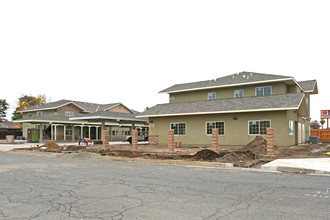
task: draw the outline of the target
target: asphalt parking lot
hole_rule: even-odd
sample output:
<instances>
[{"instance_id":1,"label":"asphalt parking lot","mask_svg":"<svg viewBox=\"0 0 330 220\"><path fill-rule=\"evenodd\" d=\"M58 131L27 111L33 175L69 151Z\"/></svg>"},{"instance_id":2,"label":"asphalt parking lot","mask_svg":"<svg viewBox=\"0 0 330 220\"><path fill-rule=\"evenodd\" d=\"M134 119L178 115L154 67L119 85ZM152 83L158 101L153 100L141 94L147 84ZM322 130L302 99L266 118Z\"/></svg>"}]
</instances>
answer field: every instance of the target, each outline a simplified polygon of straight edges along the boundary
<instances>
[{"instance_id":1,"label":"asphalt parking lot","mask_svg":"<svg viewBox=\"0 0 330 220\"><path fill-rule=\"evenodd\" d=\"M226 169L165 165L150 163L142 163L113 160L76 160L23 154L8 152L0 152L0 219L328 219L330 215L330 176L273 173L267 172L255 172Z\"/></svg>"}]
</instances>

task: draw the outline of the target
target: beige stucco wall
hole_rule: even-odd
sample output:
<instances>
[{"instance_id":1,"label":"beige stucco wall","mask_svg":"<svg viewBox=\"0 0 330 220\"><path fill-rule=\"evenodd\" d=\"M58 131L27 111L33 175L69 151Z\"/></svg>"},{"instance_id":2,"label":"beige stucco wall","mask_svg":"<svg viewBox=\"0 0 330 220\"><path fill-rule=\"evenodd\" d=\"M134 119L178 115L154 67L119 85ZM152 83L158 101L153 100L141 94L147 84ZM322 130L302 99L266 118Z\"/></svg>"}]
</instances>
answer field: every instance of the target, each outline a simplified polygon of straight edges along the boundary
<instances>
[{"instance_id":1,"label":"beige stucco wall","mask_svg":"<svg viewBox=\"0 0 330 220\"><path fill-rule=\"evenodd\" d=\"M287 93L287 85L284 83L271 83L266 84L259 84L247 86L233 87L220 88L216 89L212 89L193 91L174 93L170 94L170 103L179 102L193 101L200 100L207 100L208 98L208 93L216 92L216 99L233 98L234 98L234 91L237 90L244 90L244 97L253 96L255 96L255 89L258 87L268 86L272 86L272 93L273 95L278 94L283 94Z\"/></svg>"},{"instance_id":2,"label":"beige stucco wall","mask_svg":"<svg viewBox=\"0 0 330 220\"><path fill-rule=\"evenodd\" d=\"M211 145L211 136L206 135L206 122L211 121L225 121L225 135L219 135L219 145L245 145L253 140L257 135L248 135L248 120L271 120L271 127L274 128L274 141L275 145L287 146L296 144L295 143L296 130L293 135L289 136L289 120L304 122L301 118L299 118L296 111L275 111L273 112L243 113L233 114L234 113L226 114L219 114L184 116L162 117L149 118L150 124L150 135L159 135L159 144L167 144L167 139L168 131L170 128L170 123L186 122L186 135L182 136L175 136L175 140L179 140L182 141L183 145ZM237 120L233 120L233 117L237 117ZM266 139L266 134L262 136Z\"/></svg>"}]
</instances>

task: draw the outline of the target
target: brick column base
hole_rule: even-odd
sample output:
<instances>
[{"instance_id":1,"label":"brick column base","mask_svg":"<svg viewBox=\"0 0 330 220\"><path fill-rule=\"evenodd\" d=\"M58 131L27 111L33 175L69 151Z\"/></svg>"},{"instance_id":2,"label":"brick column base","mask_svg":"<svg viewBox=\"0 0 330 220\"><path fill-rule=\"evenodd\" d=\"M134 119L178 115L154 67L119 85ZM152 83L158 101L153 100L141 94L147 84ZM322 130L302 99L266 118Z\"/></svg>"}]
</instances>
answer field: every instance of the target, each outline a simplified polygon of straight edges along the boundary
<instances>
[{"instance_id":1,"label":"brick column base","mask_svg":"<svg viewBox=\"0 0 330 220\"><path fill-rule=\"evenodd\" d=\"M13 144L14 142L14 135L6 135L6 143Z\"/></svg>"},{"instance_id":2,"label":"brick column base","mask_svg":"<svg viewBox=\"0 0 330 220\"><path fill-rule=\"evenodd\" d=\"M218 129L212 129L212 141L211 150L216 151L214 152L218 152Z\"/></svg>"},{"instance_id":3,"label":"brick column base","mask_svg":"<svg viewBox=\"0 0 330 220\"><path fill-rule=\"evenodd\" d=\"M102 131L103 141L102 139L103 143L103 148L108 148L109 146L109 142L108 144L109 140L109 131L108 130L104 130Z\"/></svg>"},{"instance_id":4,"label":"brick column base","mask_svg":"<svg viewBox=\"0 0 330 220\"><path fill-rule=\"evenodd\" d=\"M133 151L137 151L138 149L138 131L136 130L132 130L132 149Z\"/></svg>"},{"instance_id":5,"label":"brick column base","mask_svg":"<svg viewBox=\"0 0 330 220\"><path fill-rule=\"evenodd\" d=\"M273 128L267 128L267 146L266 155L269 156L274 156L274 143Z\"/></svg>"},{"instance_id":6,"label":"brick column base","mask_svg":"<svg viewBox=\"0 0 330 220\"><path fill-rule=\"evenodd\" d=\"M170 152L174 152L175 143L174 142L174 130L170 129L169 128L168 135L168 148Z\"/></svg>"},{"instance_id":7,"label":"brick column base","mask_svg":"<svg viewBox=\"0 0 330 220\"><path fill-rule=\"evenodd\" d=\"M159 138L158 135L150 135L149 134L148 139L149 144L153 145L157 145L158 143Z\"/></svg>"}]
</instances>

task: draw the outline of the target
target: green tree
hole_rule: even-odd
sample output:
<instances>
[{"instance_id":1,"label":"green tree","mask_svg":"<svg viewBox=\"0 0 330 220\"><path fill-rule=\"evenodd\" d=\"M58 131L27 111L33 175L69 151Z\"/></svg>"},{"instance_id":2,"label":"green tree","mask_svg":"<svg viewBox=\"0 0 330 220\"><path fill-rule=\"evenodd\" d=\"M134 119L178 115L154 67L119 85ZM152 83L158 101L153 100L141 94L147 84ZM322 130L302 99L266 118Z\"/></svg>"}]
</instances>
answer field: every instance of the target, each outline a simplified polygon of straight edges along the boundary
<instances>
[{"instance_id":1,"label":"green tree","mask_svg":"<svg viewBox=\"0 0 330 220\"><path fill-rule=\"evenodd\" d=\"M25 95L23 95L19 98L18 103L16 110L13 113L12 120L14 120L22 118L22 114L17 111L20 111L26 109L33 106L41 104L45 104L46 102L46 96L44 95L38 95L37 97Z\"/></svg>"},{"instance_id":2,"label":"green tree","mask_svg":"<svg viewBox=\"0 0 330 220\"><path fill-rule=\"evenodd\" d=\"M6 112L9 107L9 105L6 100L7 99L0 99L0 117L2 122L2 118L5 118L6 116Z\"/></svg>"},{"instance_id":3,"label":"green tree","mask_svg":"<svg viewBox=\"0 0 330 220\"><path fill-rule=\"evenodd\" d=\"M322 130L323 128L323 124L324 126L325 120L323 119L321 119L320 122L322 126Z\"/></svg>"}]
</instances>

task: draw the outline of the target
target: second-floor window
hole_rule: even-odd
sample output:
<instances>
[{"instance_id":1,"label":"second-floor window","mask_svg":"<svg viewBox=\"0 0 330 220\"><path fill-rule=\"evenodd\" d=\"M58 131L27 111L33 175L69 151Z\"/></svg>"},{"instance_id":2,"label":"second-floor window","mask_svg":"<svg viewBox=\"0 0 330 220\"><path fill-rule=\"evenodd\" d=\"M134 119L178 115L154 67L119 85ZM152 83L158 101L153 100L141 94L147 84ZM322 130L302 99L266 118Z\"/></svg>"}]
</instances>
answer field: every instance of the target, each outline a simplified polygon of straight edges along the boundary
<instances>
[{"instance_id":1,"label":"second-floor window","mask_svg":"<svg viewBox=\"0 0 330 220\"><path fill-rule=\"evenodd\" d=\"M272 87L270 86L266 86L262 87L257 87L256 90L256 96L263 96L272 95Z\"/></svg>"},{"instance_id":2,"label":"second-floor window","mask_svg":"<svg viewBox=\"0 0 330 220\"><path fill-rule=\"evenodd\" d=\"M208 93L208 100L212 100L216 99L216 93L214 92L210 93Z\"/></svg>"},{"instance_id":3,"label":"second-floor window","mask_svg":"<svg viewBox=\"0 0 330 220\"><path fill-rule=\"evenodd\" d=\"M234 97L237 98L244 97L244 91L242 90L235 90L234 93Z\"/></svg>"},{"instance_id":4,"label":"second-floor window","mask_svg":"<svg viewBox=\"0 0 330 220\"><path fill-rule=\"evenodd\" d=\"M74 116L74 112L72 111L65 111L65 117L73 117Z\"/></svg>"}]
</instances>

